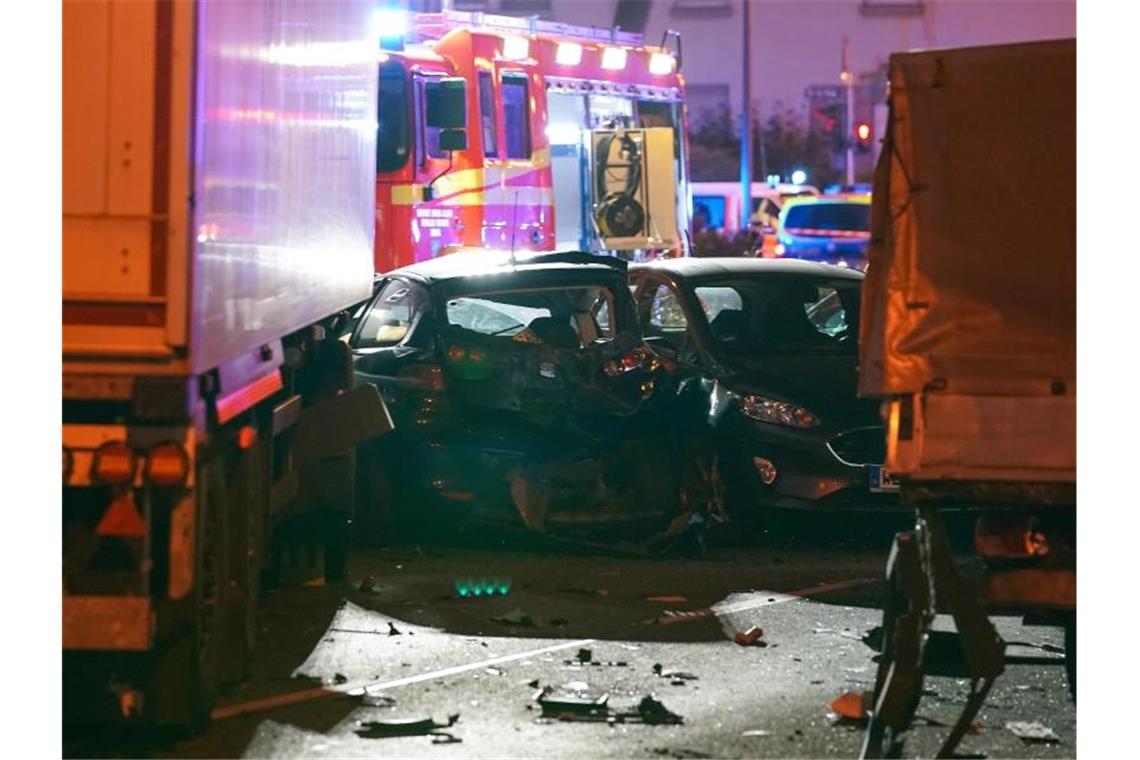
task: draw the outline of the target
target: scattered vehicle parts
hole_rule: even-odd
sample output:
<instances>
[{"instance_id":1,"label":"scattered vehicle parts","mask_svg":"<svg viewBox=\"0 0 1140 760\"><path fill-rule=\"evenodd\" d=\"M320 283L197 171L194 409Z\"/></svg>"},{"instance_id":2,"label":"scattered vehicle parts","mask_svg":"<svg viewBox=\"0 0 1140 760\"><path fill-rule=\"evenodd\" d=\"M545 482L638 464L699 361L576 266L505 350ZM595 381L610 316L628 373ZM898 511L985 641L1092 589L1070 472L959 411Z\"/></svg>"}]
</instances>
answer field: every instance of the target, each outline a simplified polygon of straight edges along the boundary
<instances>
[{"instance_id":1,"label":"scattered vehicle parts","mask_svg":"<svg viewBox=\"0 0 1140 760\"><path fill-rule=\"evenodd\" d=\"M645 695L632 710L614 711L609 705L609 693L594 697L585 690L567 688L586 684L575 683L567 685L557 692L547 686L534 694L534 701L540 705L542 712L540 719L553 719L568 721L623 723L631 722L652 725L675 725L683 723L683 717L673 712L652 695Z\"/></svg>"},{"instance_id":2,"label":"scattered vehicle parts","mask_svg":"<svg viewBox=\"0 0 1140 760\"><path fill-rule=\"evenodd\" d=\"M672 681L680 681L683 685L683 682L691 680L699 680L698 676L690 672L675 670L667 670L659 663L655 663L652 668L653 674L661 678L668 679Z\"/></svg>"},{"instance_id":3,"label":"scattered vehicle parts","mask_svg":"<svg viewBox=\"0 0 1140 760\"><path fill-rule=\"evenodd\" d=\"M535 624L528 614L521 608L516 608L501 616L492 618L492 621L507 625L525 627L529 627Z\"/></svg>"},{"instance_id":4,"label":"scattered vehicle parts","mask_svg":"<svg viewBox=\"0 0 1140 760\"><path fill-rule=\"evenodd\" d=\"M742 632L738 632L734 637L735 643L742 646L748 646L767 647L768 643L763 640L763 629L754 626Z\"/></svg>"},{"instance_id":5,"label":"scattered vehicle parts","mask_svg":"<svg viewBox=\"0 0 1140 760\"><path fill-rule=\"evenodd\" d=\"M839 717L851 720L862 721L866 719L869 707L868 703L869 695L864 691L847 691L835 698L829 705L830 710Z\"/></svg>"},{"instance_id":6,"label":"scattered vehicle parts","mask_svg":"<svg viewBox=\"0 0 1140 760\"><path fill-rule=\"evenodd\" d=\"M448 716L446 722L438 722L432 718L359 721L355 733L362 738L385 738L389 737L427 735L438 736L450 736L440 731L444 729L451 728L459 719L460 715L456 713Z\"/></svg>"},{"instance_id":7,"label":"scattered vehicle parts","mask_svg":"<svg viewBox=\"0 0 1140 760\"><path fill-rule=\"evenodd\" d=\"M658 595L656 596L647 596L646 601L655 603L674 604L684 604L688 602L688 597L681 595Z\"/></svg>"},{"instance_id":8,"label":"scattered vehicle parts","mask_svg":"<svg viewBox=\"0 0 1140 760\"><path fill-rule=\"evenodd\" d=\"M1024 742L1029 743L1054 744L1061 742L1059 736L1050 728L1038 722L1013 721L1005 724L1007 729Z\"/></svg>"}]
</instances>

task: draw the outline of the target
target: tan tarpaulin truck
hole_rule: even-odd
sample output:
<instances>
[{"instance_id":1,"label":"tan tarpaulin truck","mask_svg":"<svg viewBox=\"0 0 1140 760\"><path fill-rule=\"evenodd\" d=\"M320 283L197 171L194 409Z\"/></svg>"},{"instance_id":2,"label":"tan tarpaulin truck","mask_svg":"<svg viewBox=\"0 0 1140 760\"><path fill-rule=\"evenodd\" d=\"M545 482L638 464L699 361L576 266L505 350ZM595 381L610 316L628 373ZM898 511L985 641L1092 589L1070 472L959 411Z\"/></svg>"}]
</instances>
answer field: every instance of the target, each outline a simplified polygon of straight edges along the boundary
<instances>
[{"instance_id":1,"label":"tan tarpaulin truck","mask_svg":"<svg viewBox=\"0 0 1140 760\"><path fill-rule=\"evenodd\" d=\"M896 54L890 58L890 115L874 183L871 243L861 319L860 394L883 399L888 426L887 469L900 480L903 498L918 508L918 530L899 535L888 569L893 597L885 615L886 642L865 755L892 754L916 707L928 621L935 609L953 611L975 688L973 711L1002 667L1004 646L984 616L989 612L1050 611L1075 643L1076 322L1076 40L1058 40L999 46ZM946 507L976 509L981 517L975 541L990 570L981 593L972 593L952 570L938 515ZM968 709L943 748L948 752L969 725ZM1071 686L1075 681L1075 653L1069 657Z\"/></svg>"}]
</instances>

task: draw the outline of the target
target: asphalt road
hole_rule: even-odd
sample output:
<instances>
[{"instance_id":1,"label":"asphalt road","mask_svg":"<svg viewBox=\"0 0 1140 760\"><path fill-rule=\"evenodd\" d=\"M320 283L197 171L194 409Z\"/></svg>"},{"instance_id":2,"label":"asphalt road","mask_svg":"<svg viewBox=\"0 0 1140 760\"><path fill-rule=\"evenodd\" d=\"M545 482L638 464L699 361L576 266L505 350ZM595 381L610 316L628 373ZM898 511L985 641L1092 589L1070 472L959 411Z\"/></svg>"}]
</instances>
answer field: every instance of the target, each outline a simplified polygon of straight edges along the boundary
<instances>
[{"instance_id":1,"label":"asphalt road","mask_svg":"<svg viewBox=\"0 0 1140 760\"><path fill-rule=\"evenodd\" d=\"M863 730L829 720L829 703L843 692L871 689L874 677L873 652L860 637L880 622L881 577L893 521L814 522L774 547L713 551L708 559L651 559L553 547L483 536L478 541L359 550L350 558L349 581L333 586L278 591L269 595L262 611L260 649L254 677L225 697L207 734L189 742L131 749L130 754L187 757L579 757L851 757L858 754ZM1009 666L978 716L978 733L965 737L958 752L997 758L1075 756L1075 711L1060 667ZM644 696L651 695L684 720L679 726L544 720L533 697L544 686L566 695L607 698L613 712L633 711ZM930 677L918 713L925 719L909 733L906 755L932 757L964 701L968 683L962 677ZM442 722L455 713L459 719L439 736L366 737L358 734L368 721L433 717ZM1019 619L1002 618L998 629L1009 642L1061 646L1059 629L1022 626ZM1060 736L1057 744L1026 744L1005 727L1010 721L1039 721ZM493 579L507 594L461 598L456 590L474 579ZM756 625L767 647L742 647L732 637ZM687 674L682 678L657 676L654 666ZM522 613L530 625L499 623ZM588 650L594 664L580 663L579 651Z\"/></svg>"}]
</instances>

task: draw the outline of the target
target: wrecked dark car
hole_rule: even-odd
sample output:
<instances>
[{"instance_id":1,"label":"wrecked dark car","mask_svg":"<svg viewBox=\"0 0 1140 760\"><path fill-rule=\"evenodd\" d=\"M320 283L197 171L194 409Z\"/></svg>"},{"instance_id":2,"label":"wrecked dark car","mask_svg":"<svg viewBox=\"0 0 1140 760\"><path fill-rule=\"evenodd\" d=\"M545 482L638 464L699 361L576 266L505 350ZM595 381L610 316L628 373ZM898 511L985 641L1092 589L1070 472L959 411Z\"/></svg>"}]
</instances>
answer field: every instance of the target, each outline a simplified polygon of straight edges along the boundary
<instances>
[{"instance_id":1,"label":"wrecked dark car","mask_svg":"<svg viewBox=\"0 0 1140 760\"><path fill-rule=\"evenodd\" d=\"M771 509L830 510L897 510L897 486L884 471L885 437L877 403L856 397L861 271L795 260L729 259L673 259L630 267L630 278L645 339L664 360L675 366L678 394L704 409L703 452L683 469L682 499L695 508L704 503L712 519L747 530L760 528Z\"/></svg>"},{"instance_id":2,"label":"wrecked dark car","mask_svg":"<svg viewBox=\"0 0 1140 760\"><path fill-rule=\"evenodd\" d=\"M627 283L625 261L579 253L522 254L516 259L497 253L465 250L387 273L350 337L356 382L376 385L394 418L395 432L361 450L360 470L365 532L448 525L456 521L510 518L540 532L552 527L660 518L676 507L672 438L685 434L655 408L674 395L658 386L667 376L644 343Z\"/></svg>"}]
</instances>

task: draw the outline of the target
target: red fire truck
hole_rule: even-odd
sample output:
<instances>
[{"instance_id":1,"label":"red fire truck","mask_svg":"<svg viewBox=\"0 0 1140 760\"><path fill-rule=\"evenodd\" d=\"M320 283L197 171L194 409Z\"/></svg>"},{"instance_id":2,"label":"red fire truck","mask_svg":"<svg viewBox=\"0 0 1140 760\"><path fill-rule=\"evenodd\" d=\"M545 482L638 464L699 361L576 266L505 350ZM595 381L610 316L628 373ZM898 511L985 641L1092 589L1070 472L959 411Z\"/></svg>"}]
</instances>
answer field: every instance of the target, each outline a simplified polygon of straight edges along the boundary
<instances>
[{"instance_id":1,"label":"red fire truck","mask_svg":"<svg viewBox=\"0 0 1140 760\"><path fill-rule=\"evenodd\" d=\"M685 253L690 217L684 119L684 90L677 57L664 47L645 45L641 35L558 23L451 11L409 15L380 10L373 21L381 45L376 200L376 269L382 272L467 246L525 250L575 249L610 252L629 258Z\"/></svg>"}]
</instances>

